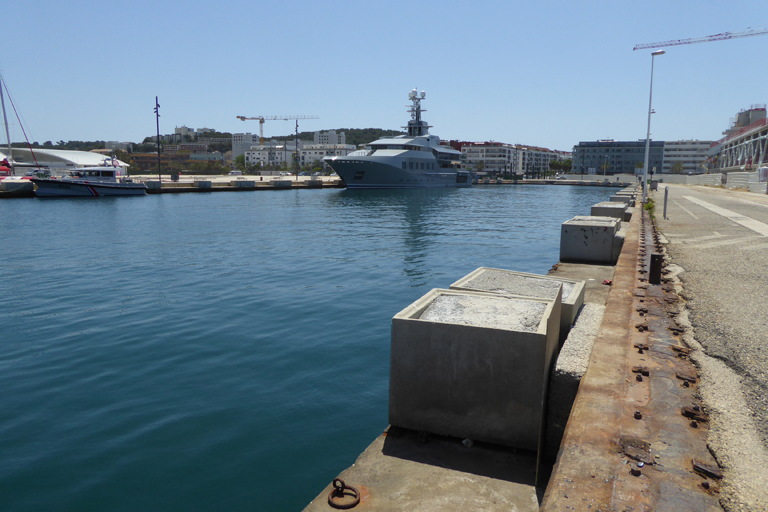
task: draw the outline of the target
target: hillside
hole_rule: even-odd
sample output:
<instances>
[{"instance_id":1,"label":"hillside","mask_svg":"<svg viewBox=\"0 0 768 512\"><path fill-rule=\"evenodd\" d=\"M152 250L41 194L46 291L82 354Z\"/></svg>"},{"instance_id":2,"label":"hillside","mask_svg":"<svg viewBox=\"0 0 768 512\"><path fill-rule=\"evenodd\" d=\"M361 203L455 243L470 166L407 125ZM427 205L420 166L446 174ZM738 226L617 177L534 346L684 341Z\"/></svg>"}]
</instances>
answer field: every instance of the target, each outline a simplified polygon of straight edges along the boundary
<instances>
[{"instance_id":1,"label":"hillside","mask_svg":"<svg viewBox=\"0 0 768 512\"><path fill-rule=\"evenodd\" d=\"M394 130L385 130L377 128L354 129L346 128L338 128L334 130L338 133L344 132L346 136L346 144L356 145L365 144L386 136L391 136L404 134L405 132ZM301 141L314 141L314 131L312 132L299 132L298 137ZM269 137L269 140L274 139L281 141L286 140L294 140L295 134L283 136ZM323 133L328 130L322 130Z\"/></svg>"}]
</instances>

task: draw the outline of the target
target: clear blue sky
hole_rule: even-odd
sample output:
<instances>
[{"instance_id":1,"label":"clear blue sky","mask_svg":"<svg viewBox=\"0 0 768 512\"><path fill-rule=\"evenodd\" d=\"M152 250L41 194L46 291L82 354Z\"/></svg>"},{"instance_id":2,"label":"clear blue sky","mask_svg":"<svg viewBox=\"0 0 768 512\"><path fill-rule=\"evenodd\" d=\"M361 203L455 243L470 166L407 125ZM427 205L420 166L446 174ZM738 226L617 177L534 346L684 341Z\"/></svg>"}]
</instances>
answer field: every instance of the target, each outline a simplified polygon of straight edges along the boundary
<instances>
[{"instance_id":1,"label":"clear blue sky","mask_svg":"<svg viewBox=\"0 0 768 512\"><path fill-rule=\"evenodd\" d=\"M407 120L407 92L415 87L427 93L425 118L442 139L491 140L569 150L580 141L601 139L630 140L645 138L651 61L650 50L631 51L636 44L695 37L768 25L768 1L591 1L581 2L509 1L362 1L220 2L99 2L87 0L64 2L28 0L3 6L3 41L0 68L31 141L86 140L138 141L155 133L154 100L159 95L162 133L172 133L176 126L209 127L221 131L258 133L258 122L237 120L235 116L316 115L321 119L300 121L300 131L368 127L399 129ZM670 47L655 63L652 139L718 139L738 110L768 102L768 34L731 40ZM293 122L267 121L265 136L293 133ZM11 140L24 140L19 125L10 110Z\"/></svg>"}]
</instances>

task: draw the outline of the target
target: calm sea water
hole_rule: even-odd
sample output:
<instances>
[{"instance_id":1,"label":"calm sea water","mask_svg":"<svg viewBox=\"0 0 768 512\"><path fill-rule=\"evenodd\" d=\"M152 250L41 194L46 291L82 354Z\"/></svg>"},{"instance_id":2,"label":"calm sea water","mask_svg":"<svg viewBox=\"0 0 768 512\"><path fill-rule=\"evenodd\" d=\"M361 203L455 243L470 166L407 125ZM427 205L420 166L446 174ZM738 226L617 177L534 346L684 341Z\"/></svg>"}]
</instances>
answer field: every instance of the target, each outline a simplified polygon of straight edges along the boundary
<instances>
[{"instance_id":1,"label":"calm sea water","mask_svg":"<svg viewBox=\"0 0 768 512\"><path fill-rule=\"evenodd\" d=\"M322 190L166 195L135 198L0 200L2 222L0 304L0 509L17 511L256 510L301 510L387 426L390 318L432 288L446 287L481 265L543 274L558 260L560 224L575 215L588 215L590 205L608 198L611 189L561 186L488 187L458 190L372 191Z\"/></svg>"}]
</instances>

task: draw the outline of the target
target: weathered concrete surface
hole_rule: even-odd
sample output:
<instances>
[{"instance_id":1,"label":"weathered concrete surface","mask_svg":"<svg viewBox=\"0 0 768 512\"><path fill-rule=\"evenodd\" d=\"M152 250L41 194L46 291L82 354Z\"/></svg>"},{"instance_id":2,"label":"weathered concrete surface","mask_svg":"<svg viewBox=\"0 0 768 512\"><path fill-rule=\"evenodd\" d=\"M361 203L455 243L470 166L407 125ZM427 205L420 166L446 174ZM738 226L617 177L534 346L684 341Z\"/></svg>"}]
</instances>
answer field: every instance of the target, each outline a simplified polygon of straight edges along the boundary
<instances>
[{"instance_id":1,"label":"weathered concrete surface","mask_svg":"<svg viewBox=\"0 0 768 512\"><path fill-rule=\"evenodd\" d=\"M465 438L536 451L541 440L545 411L546 391L558 344L561 288L558 284L555 300L513 299L475 292L434 289L394 316L392 323L389 391L389 421L391 425L436 434ZM456 298L475 301L476 308L467 303L447 315L441 314L438 321L423 318L435 302L443 298ZM544 309L538 313L536 329L532 331L510 330L504 317L528 314L529 307L543 305ZM496 310L497 325L466 325L466 315L477 316L482 309Z\"/></svg>"},{"instance_id":2,"label":"weathered concrete surface","mask_svg":"<svg viewBox=\"0 0 768 512\"><path fill-rule=\"evenodd\" d=\"M584 302L584 295L585 285L584 281L568 279L563 276L551 275L544 276L533 274L485 267L481 267L450 285L449 289L478 291L515 296L549 299L554 298L557 292L558 284L562 286L560 332L560 343L564 341Z\"/></svg>"},{"instance_id":3,"label":"weathered concrete surface","mask_svg":"<svg viewBox=\"0 0 768 512\"><path fill-rule=\"evenodd\" d=\"M354 465L338 475L346 484L357 488L361 495L361 503L352 510L377 511L409 511L432 512L481 510L490 512L537 511L539 502L534 484L536 453L476 443L469 448L456 439L420 435L415 432L391 427L388 432L378 437L358 458ZM333 511L326 500L332 487L330 483L307 508L305 512Z\"/></svg>"},{"instance_id":4,"label":"weathered concrete surface","mask_svg":"<svg viewBox=\"0 0 768 512\"><path fill-rule=\"evenodd\" d=\"M708 187L669 185L668 220L662 219L665 182L659 191L652 194L656 202L657 223L668 243L666 247L672 262L677 265L685 304L680 308L679 325L690 330L684 336L701 373L701 394L711 417L708 443L723 469L722 504L727 510L768 510L768 319L768 260L765 256L768 245L768 196Z\"/></svg>"},{"instance_id":5,"label":"weathered concrete surface","mask_svg":"<svg viewBox=\"0 0 768 512\"><path fill-rule=\"evenodd\" d=\"M591 208L591 215L601 217L611 217L624 220L626 205L624 204L612 201L608 201L595 204Z\"/></svg>"},{"instance_id":6,"label":"weathered concrete surface","mask_svg":"<svg viewBox=\"0 0 768 512\"><path fill-rule=\"evenodd\" d=\"M560 252L560 260L565 262L588 263L610 265L614 263L614 237L621 227L621 220L613 217L578 216L563 223L561 227ZM618 204L621 208L625 206Z\"/></svg>"}]
</instances>

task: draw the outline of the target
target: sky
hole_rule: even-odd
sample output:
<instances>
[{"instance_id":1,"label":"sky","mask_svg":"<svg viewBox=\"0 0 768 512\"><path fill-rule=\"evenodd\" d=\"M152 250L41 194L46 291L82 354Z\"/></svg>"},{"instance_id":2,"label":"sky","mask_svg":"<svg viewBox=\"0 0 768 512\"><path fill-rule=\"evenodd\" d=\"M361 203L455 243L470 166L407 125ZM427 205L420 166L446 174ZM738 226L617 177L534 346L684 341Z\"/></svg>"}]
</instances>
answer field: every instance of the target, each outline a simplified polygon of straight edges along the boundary
<instances>
[{"instance_id":1,"label":"sky","mask_svg":"<svg viewBox=\"0 0 768 512\"><path fill-rule=\"evenodd\" d=\"M423 118L434 127L430 131L445 140L495 141L569 151L581 141L646 139L652 50L632 50L638 44L699 37L768 26L768 1L584 1L580 2L516 1L303 1L151 2L144 0L128 2L77 0L66 2L27 0L4 3L0 71L17 113L5 98L11 141L24 141L23 127L30 142L92 140L139 142L156 133L155 96L160 100L160 133L173 133L175 127L212 128L222 132L259 132L258 121L239 121L236 116L319 116L315 119L299 121L299 131L351 128L401 129L408 121L408 93L413 87L426 92ZM672 46L654 62L652 140L718 140L737 112L768 101L768 34L707 43ZM294 121L265 121L265 137L293 134Z\"/></svg>"}]
</instances>

